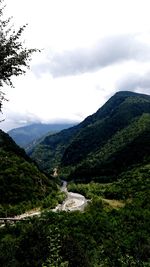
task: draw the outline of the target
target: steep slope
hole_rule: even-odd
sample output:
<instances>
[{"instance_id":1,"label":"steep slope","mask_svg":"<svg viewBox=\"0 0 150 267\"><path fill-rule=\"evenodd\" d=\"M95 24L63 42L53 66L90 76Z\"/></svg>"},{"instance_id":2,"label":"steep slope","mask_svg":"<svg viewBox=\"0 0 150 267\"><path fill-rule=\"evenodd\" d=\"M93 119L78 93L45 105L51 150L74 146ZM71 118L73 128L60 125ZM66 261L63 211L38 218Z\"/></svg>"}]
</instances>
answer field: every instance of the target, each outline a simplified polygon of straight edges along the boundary
<instances>
[{"instance_id":1,"label":"steep slope","mask_svg":"<svg viewBox=\"0 0 150 267\"><path fill-rule=\"evenodd\" d=\"M85 158L89 153L96 151L100 147L107 143L108 140L116 133L131 123L134 118L139 116L145 113L150 113L150 97L148 96L127 92L120 92L115 95L95 114L91 117L91 121L87 127L81 129L77 136L74 139L71 144L66 150L64 154L62 159L62 163L64 166L71 165L75 165Z\"/></svg>"},{"instance_id":2,"label":"steep slope","mask_svg":"<svg viewBox=\"0 0 150 267\"><path fill-rule=\"evenodd\" d=\"M87 177L92 177L96 174L97 178L101 166L101 161L106 164L106 160L99 160L99 155L103 149L107 151L105 157L109 162L110 154L109 150L107 146L111 147L112 139L117 144L121 138L129 131L133 132L132 142L141 135L141 140L145 130L141 131L139 125L138 137L136 133L136 126L146 122L148 119L140 117L144 114L150 114L150 96L126 91L128 92L119 92L109 99L104 106L99 109L96 113L88 117L81 123L76 126L61 132L52 136L48 136L36 147L31 155L44 170L49 170L55 166L61 165L62 169L72 170L71 168L76 171L70 173L74 176L80 174L82 178L87 174ZM127 144L128 146L127 137L123 145L116 150L112 148L114 152L111 154L112 158L117 156L118 151L124 150ZM102 174L99 176L108 176L108 173ZM132 129L132 122L133 124L134 132ZM100 161L100 164L94 163ZM114 171L111 175L115 175ZM82 175L82 173L86 174Z\"/></svg>"},{"instance_id":3,"label":"steep slope","mask_svg":"<svg viewBox=\"0 0 150 267\"><path fill-rule=\"evenodd\" d=\"M122 94L121 92L121 97L113 97L101 108L94 114L87 117L84 121L77 125L73 127L63 130L60 132L53 135L48 135L41 143L36 146L28 153L37 163L40 167L42 169L48 172L52 172L50 171L55 167L60 164L64 152L67 159L67 152L65 154L65 152L66 148L70 146L72 142L72 141L80 131L86 131L87 127L89 131L89 125L91 125L97 122L98 121L103 121L103 119L108 117L110 113L114 110L116 106L123 102L125 98L129 95L134 95L134 93L128 92L123 92ZM79 144L79 148L81 148L81 145ZM62 160L65 161L67 160Z\"/></svg>"},{"instance_id":4,"label":"steep slope","mask_svg":"<svg viewBox=\"0 0 150 267\"><path fill-rule=\"evenodd\" d=\"M31 160L26 154L23 149L16 145L15 143L9 135L0 130L0 204L1 208L7 205L16 205L21 203L30 202L34 203L39 200L40 200L52 192L52 188L54 187L53 183L42 173L39 170Z\"/></svg>"},{"instance_id":5,"label":"steep slope","mask_svg":"<svg viewBox=\"0 0 150 267\"><path fill-rule=\"evenodd\" d=\"M60 164L62 156L66 148L70 143L72 139L76 134L80 128L80 123L79 125L63 130L60 132L53 135L49 135L45 137L45 139L34 147L33 148L33 149L29 151L28 155L38 164L40 168L50 174L54 167L56 167Z\"/></svg>"},{"instance_id":6,"label":"steep slope","mask_svg":"<svg viewBox=\"0 0 150 267\"><path fill-rule=\"evenodd\" d=\"M71 179L76 178L80 181L86 181L94 179L100 182L111 182L116 179L116 178L121 172L126 171L132 167L136 165L149 163L150 159L150 114L145 113L136 119L126 127L120 131L119 131L110 139L108 141L105 145L100 148L95 152L90 153L86 159L79 163L70 175Z\"/></svg>"},{"instance_id":7,"label":"steep slope","mask_svg":"<svg viewBox=\"0 0 150 267\"><path fill-rule=\"evenodd\" d=\"M52 134L53 133L58 132L62 130L70 127L74 125L70 123L62 124L48 124L36 123L34 124L33 124L18 128L10 130L8 133L18 145L24 148L29 144L45 135L49 132Z\"/></svg>"}]
</instances>

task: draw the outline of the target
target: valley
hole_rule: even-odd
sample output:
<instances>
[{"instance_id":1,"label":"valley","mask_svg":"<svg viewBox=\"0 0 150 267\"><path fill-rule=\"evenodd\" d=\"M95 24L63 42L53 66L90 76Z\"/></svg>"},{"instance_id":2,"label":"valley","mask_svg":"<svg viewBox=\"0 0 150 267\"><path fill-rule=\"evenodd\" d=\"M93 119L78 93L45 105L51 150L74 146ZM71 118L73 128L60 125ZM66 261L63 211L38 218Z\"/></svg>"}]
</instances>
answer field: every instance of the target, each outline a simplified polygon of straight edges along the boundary
<instances>
[{"instance_id":1,"label":"valley","mask_svg":"<svg viewBox=\"0 0 150 267\"><path fill-rule=\"evenodd\" d=\"M87 200L83 195L77 193L69 192L68 193L67 186L67 182L63 180L63 184L61 188L60 187L60 191L65 193L66 197L62 203L57 205L56 207L52 209L53 212L64 211L68 212L69 211L77 211L75 210L83 211L86 206L88 201ZM37 208L33 209L20 215L14 216L15 217L10 217L0 218L0 227L4 227L5 226L4 222L5 220L5 223L16 222L30 218L36 216L41 216L42 212L44 212L45 211L40 209L40 208ZM47 207L47 212L50 211Z\"/></svg>"},{"instance_id":2,"label":"valley","mask_svg":"<svg viewBox=\"0 0 150 267\"><path fill-rule=\"evenodd\" d=\"M83 122L68 129L64 129L57 133L47 135L38 141L28 154L16 144L8 134L0 130L0 218L12 218L12 224L2 224L0 228L0 261L4 267L24 267L28 266L47 267L53 266L62 267L138 267L148 267L150 259L150 244L149 240L150 216L150 196L149 192L150 184L150 96L126 91L116 93L95 113L86 118Z\"/></svg>"},{"instance_id":3,"label":"valley","mask_svg":"<svg viewBox=\"0 0 150 267\"><path fill-rule=\"evenodd\" d=\"M129 1L91 1L36 1L0 0L0 267L150 267L150 63L150 14L150 4L149 0Z\"/></svg>"}]
</instances>

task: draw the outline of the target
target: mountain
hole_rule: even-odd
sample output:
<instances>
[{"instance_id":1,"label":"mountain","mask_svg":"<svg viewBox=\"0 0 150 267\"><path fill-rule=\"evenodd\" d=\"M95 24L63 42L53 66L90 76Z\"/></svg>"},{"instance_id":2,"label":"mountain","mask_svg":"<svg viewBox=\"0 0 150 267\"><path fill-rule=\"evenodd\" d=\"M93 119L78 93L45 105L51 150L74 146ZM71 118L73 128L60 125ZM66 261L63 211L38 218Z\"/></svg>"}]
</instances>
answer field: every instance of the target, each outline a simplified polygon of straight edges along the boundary
<instances>
[{"instance_id":1,"label":"mountain","mask_svg":"<svg viewBox=\"0 0 150 267\"><path fill-rule=\"evenodd\" d=\"M48 133L53 133L61 131L63 129L69 128L70 127L74 125L70 123L60 124L62 123L56 124L48 124L36 123L34 124L29 125L22 127L16 128L9 131L8 132L8 133L18 145L24 148L25 148L31 143L36 142L37 139L41 139L40 138Z\"/></svg>"},{"instance_id":2,"label":"mountain","mask_svg":"<svg viewBox=\"0 0 150 267\"><path fill-rule=\"evenodd\" d=\"M94 114L85 120L84 123L88 121L87 127L82 127L70 145L65 152L62 159L63 165L69 165L73 164L74 165L84 159L87 155L93 151L97 151L97 149L103 146L114 134L128 126L136 117L140 116L144 113L150 113L150 96L147 96L133 93L125 92L119 92L112 97L107 103Z\"/></svg>"},{"instance_id":3,"label":"mountain","mask_svg":"<svg viewBox=\"0 0 150 267\"><path fill-rule=\"evenodd\" d=\"M119 131L110 138L107 143L103 145L95 151L90 153L86 158L79 163L70 175L71 178L79 177L79 180L83 180L87 181L92 179L101 182L107 182L105 181L111 182L116 179L117 176L124 171L135 165L149 163L150 157L150 114L143 114L132 122L126 127Z\"/></svg>"},{"instance_id":4,"label":"mountain","mask_svg":"<svg viewBox=\"0 0 150 267\"><path fill-rule=\"evenodd\" d=\"M115 179L118 174L133 165L148 159L150 154L150 142L150 96L127 91L123 91L117 93L113 96L95 113L87 118L79 124L73 127L51 136L47 136L33 151L31 155L36 161L44 170L48 171L55 166L61 166L62 172L68 171L67 172L71 179L86 181L93 179L100 181L111 181Z\"/></svg>"},{"instance_id":5,"label":"mountain","mask_svg":"<svg viewBox=\"0 0 150 267\"><path fill-rule=\"evenodd\" d=\"M10 136L1 130L0 131L0 214L3 214L3 210L5 211L11 208L16 205L24 205L29 202L35 205L36 202L42 199L52 192L54 185L50 179L45 174L41 173L37 167L30 158L26 155L25 151L15 144L15 143Z\"/></svg>"}]
</instances>

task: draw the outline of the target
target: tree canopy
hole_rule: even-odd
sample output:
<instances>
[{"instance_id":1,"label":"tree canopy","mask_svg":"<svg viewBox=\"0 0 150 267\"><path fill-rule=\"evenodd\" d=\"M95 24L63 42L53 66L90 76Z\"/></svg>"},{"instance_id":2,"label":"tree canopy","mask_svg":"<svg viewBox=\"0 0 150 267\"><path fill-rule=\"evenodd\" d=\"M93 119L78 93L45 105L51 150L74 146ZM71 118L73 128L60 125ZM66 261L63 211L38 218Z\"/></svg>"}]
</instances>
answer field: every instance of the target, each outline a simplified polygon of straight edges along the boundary
<instances>
[{"instance_id":1,"label":"tree canopy","mask_svg":"<svg viewBox=\"0 0 150 267\"><path fill-rule=\"evenodd\" d=\"M29 68L29 62L31 58L32 53L37 51L37 49L29 49L25 47L23 43L20 39L27 25L22 26L16 31L12 25L11 26L12 17L7 18L9 19L4 19L3 15L5 6L4 4L4 0L0 0L0 111L2 111L2 105L4 100L6 100L5 95L5 94L1 88L2 88L4 84L6 84L12 87L13 87L12 78L12 76L17 76L21 75L25 73L27 68Z\"/></svg>"}]
</instances>

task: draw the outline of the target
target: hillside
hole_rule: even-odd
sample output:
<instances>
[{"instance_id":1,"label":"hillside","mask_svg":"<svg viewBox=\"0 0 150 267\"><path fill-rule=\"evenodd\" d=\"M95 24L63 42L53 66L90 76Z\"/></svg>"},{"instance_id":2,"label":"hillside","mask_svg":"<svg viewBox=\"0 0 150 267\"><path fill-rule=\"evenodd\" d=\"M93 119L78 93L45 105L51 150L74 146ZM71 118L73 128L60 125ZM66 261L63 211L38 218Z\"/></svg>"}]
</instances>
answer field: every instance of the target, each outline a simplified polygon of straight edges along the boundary
<instances>
[{"instance_id":1,"label":"hillside","mask_svg":"<svg viewBox=\"0 0 150 267\"><path fill-rule=\"evenodd\" d=\"M53 182L49 178L39 171L39 170L32 161L26 154L24 150L17 145L15 143L9 135L0 130L0 214L2 215L4 211L9 213L11 209L12 213L17 211L13 211L13 206L21 205L22 202L22 208L28 204L33 204L33 207L39 201L43 199L55 189L53 188L57 189Z\"/></svg>"},{"instance_id":2,"label":"hillside","mask_svg":"<svg viewBox=\"0 0 150 267\"><path fill-rule=\"evenodd\" d=\"M110 138L107 143L100 148L95 151L90 153L85 160L79 163L70 175L71 179L73 178L80 177L77 179L83 181L83 180L87 181L92 179L101 182L111 182L116 179L117 175L118 175L122 172L127 170L134 165L136 165L144 163L148 163L150 160L150 114L145 113L133 121L126 127L119 131Z\"/></svg>"},{"instance_id":3,"label":"hillside","mask_svg":"<svg viewBox=\"0 0 150 267\"><path fill-rule=\"evenodd\" d=\"M113 96L95 113L87 118L79 124L73 127L51 136L48 136L32 151L31 156L39 165L44 170L48 171L55 166L61 166L62 173L67 172L67 175L71 173L70 178L79 179L87 181L94 178L104 180L114 179L116 174L118 174L130 165L135 164L149 155L149 145L149 128L150 100L150 96L126 91L128 92L118 92ZM143 143L143 154L141 151L142 141ZM132 147L133 153L129 153ZM133 156L137 152L138 157ZM128 136L129 133L130 139Z\"/></svg>"},{"instance_id":4,"label":"hillside","mask_svg":"<svg viewBox=\"0 0 150 267\"><path fill-rule=\"evenodd\" d=\"M74 125L72 124L66 123L60 124L62 123L56 124L50 124L37 123L29 125L22 127L16 128L9 131L8 133L18 145L24 148L25 148L31 143L34 141L35 143L35 141L48 133L54 134L54 133L70 127Z\"/></svg>"},{"instance_id":5,"label":"hillside","mask_svg":"<svg viewBox=\"0 0 150 267\"><path fill-rule=\"evenodd\" d=\"M93 115L91 117L87 126L81 129L77 136L74 139L71 144L66 150L63 156L62 163L64 165L74 165L76 164L86 157L89 153L94 152L108 142L108 140L118 132L128 126L136 117L140 116L144 113L150 113L150 96L146 96L134 93L124 92L119 92L112 97L106 104Z\"/></svg>"},{"instance_id":6,"label":"hillside","mask_svg":"<svg viewBox=\"0 0 150 267\"><path fill-rule=\"evenodd\" d=\"M61 131L61 132L51 135L47 135L43 141L34 146L32 150L29 151L28 155L38 164L40 168L50 174L54 167L58 166L60 164L62 156L65 150L80 127L80 123L79 125Z\"/></svg>"}]
</instances>

